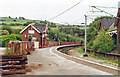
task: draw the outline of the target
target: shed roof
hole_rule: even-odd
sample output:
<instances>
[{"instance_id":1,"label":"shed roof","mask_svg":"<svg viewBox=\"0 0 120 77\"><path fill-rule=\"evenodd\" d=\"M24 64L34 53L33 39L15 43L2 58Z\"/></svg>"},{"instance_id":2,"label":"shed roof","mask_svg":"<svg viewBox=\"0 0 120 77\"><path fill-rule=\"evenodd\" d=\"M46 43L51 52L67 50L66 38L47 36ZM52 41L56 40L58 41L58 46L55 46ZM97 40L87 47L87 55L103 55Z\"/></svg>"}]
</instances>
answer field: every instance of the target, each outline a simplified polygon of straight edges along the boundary
<instances>
[{"instance_id":1,"label":"shed roof","mask_svg":"<svg viewBox=\"0 0 120 77\"><path fill-rule=\"evenodd\" d=\"M46 25L32 25L41 33L42 33L46 31Z\"/></svg>"},{"instance_id":2,"label":"shed roof","mask_svg":"<svg viewBox=\"0 0 120 77\"><path fill-rule=\"evenodd\" d=\"M115 18L109 17L110 18L106 17L105 18L101 18L101 23L104 29L109 29L110 26L115 22Z\"/></svg>"},{"instance_id":3,"label":"shed roof","mask_svg":"<svg viewBox=\"0 0 120 77\"><path fill-rule=\"evenodd\" d=\"M31 24L30 24L21 31L20 33L24 32L29 26L33 26L31 27L33 28L39 33L47 32L46 31L47 27L46 29L47 25L36 25L33 23Z\"/></svg>"}]
</instances>

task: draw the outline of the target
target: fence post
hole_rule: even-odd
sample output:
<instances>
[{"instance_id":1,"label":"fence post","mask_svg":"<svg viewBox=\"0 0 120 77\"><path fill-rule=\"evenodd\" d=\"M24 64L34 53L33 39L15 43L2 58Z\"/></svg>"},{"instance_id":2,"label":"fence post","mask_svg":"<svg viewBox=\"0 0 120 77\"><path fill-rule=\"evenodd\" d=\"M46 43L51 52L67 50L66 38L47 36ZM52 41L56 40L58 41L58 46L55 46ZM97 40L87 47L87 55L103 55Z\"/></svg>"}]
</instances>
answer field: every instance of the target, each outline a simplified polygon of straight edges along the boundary
<instances>
[{"instance_id":1,"label":"fence post","mask_svg":"<svg viewBox=\"0 0 120 77\"><path fill-rule=\"evenodd\" d=\"M14 42L12 42L12 54L14 54Z\"/></svg>"},{"instance_id":2,"label":"fence post","mask_svg":"<svg viewBox=\"0 0 120 77\"><path fill-rule=\"evenodd\" d=\"M20 42L20 53L22 56L22 42Z\"/></svg>"}]
</instances>

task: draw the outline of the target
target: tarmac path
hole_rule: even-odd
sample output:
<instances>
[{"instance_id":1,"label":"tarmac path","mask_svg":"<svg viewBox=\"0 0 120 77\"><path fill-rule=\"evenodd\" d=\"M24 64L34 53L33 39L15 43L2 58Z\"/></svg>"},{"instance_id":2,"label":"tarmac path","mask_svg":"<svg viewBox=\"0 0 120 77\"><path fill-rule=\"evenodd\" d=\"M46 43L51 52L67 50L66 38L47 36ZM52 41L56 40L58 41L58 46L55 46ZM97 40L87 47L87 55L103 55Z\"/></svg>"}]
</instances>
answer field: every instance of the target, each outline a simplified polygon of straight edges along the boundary
<instances>
[{"instance_id":1,"label":"tarmac path","mask_svg":"<svg viewBox=\"0 0 120 77\"><path fill-rule=\"evenodd\" d=\"M28 71L26 75L113 75L111 74L97 69L81 64L77 63L73 61L65 59L66 58L60 57L61 56L55 54L52 52L52 48L53 48L55 47L51 47L49 48L37 49L34 51L29 55L28 56L28 67L32 69Z\"/></svg>"}]
</instances>

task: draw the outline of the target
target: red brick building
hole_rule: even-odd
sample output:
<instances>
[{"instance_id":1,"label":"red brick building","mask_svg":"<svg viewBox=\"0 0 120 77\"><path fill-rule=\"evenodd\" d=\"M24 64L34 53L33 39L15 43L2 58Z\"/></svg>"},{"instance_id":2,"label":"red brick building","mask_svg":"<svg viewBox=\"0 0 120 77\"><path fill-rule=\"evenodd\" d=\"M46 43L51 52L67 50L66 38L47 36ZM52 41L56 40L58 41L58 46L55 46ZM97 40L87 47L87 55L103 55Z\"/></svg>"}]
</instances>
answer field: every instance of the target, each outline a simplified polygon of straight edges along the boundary
<instances>
[{"instance_id":1,"label":"red brick building","mask_svg":"<svg viewBox=\"0 0 120 77\"><path fill-rule=\"evenodd\" d=\"M118 4L118 11L115 22L114 26L117 27L117 50L119 50L120 52L120 1Z\"/></svg>"},{"instance_id":2,"label":"red brick building","mask_svg":"<svg viewBox=\"0 0 120 77\"><path fill-rule=\"evenodd\" d=\"M26 27L20 32L22 35L22 41L28 41L29 40L30 41L37 42L39 47L39 48L43 46L45 47L46 46L48 41L47 36L48 29L47 25L36 25L33 23L31 24L30 24ZM29 38L28 39L28 37L29 37Z\"/></svg>"}]
</instances>

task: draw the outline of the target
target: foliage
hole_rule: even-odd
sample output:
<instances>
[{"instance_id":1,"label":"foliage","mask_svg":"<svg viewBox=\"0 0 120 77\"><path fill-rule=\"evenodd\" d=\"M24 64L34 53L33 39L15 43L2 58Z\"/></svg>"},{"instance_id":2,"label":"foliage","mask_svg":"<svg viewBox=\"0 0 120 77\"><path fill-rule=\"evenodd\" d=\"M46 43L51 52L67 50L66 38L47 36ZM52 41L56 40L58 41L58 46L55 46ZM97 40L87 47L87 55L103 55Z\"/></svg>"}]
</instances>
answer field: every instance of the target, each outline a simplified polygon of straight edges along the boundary
<instances>
[{"instance_id":1,"label":"foliage","mask_svg":"<svg viewBox=\"0 0 120 77\"><path fill-rule=\"evenodd\" d=\"M12 29L12 34L20 34L20 31L22 31L22 29Z\"/></svg>"},{"instance_id":2,"label":"foliage","mask_svg":"<svg viewBox=\"0 0 120 77\"><path fill-rule=\"evenodd\" d=\"M92 27L91 27L87 29L87 48L91 48L92 44L93 46L93 41L94 41L96 36L98 33L96 29Z\"/></svg>"},{"instance_id":3,"label":"foliage","mask_svg":"<svg viewBox=\"0 0 120 77\"><path fill-rule=\"evenodd\" d=\"M56 29L52 28L48 28L48 37L50 41L53 41L54 38L56 41L57 37L55 34L58 34L58 30L55 28Z\"/></svg>"},{"instance_id":4,"label":"foliage","mask_svg":"<svg viewBox=\"0 0 120 77\"><path fill-rule=\"evenodd\" d=\"M12 34L20 34L20 31L24 28L13 28L9 26L1 26L0 29L1 31L5 31L3 33L3 35ZM6 33L8 34L5 34Z\"/></svg>"},{"instance_id":5,"label":"foliage","mask_svg":"<svg viewBox=\"0 0 120 77\"><path fill-rule=\"evenodd\" d=\"M56 27L58 24L51 22L45 21L47 20L43 21L39 20L34 20L24 19L24 17L22 17L22 19L13 18L9 17L11 18L7 17L0 17L0 23L2 23L2 25L7 26L27 26L29 24L31 23L29 22L37 24L46 25L48 22L49 26L54 27Z\"/></svg>"},{"instance_id":6,"label":"foliage","mask_svg":"<svg viewBox=\"0 0 120 77\"><path fill-rule=\"evenodd\" d=\"M6 30L11 34L13 30L12 29L10 26L2 26L1 25L0 30Z\"/></svg>"},{"instance_id":7,"label":"foliage","mask_svg":"<svg viewBox=\"0 0 120 77\"><path fill-rule=\"evenodd\" d=\"M0 36L3 35L9 35L9 32L6 30L0 30Z\"/></svg>"},{"instance_id":8,"label":"foliage","mask_svg":"<svg viewBox=\"0 0 120 77\"><path fill-rule=\"evenodd\" d=\"M1 40L0 45L2 45L4 47L5 47L7 43L11 40L21 40L21 35L17 34L12 34L10 35L6 35L0 36L0 42Z\"/></svg>"},{"instance_id":9,"label":"foliage","mask_svg":"<svg viewBox=\"0 0 120 77\"><path fill-rule=\"evenodd\" d=\"M98 28L100 21L101 20L96 20L98 19L94 20L91 24L90 22L90 27L94 27L94 28L98 29Z\"/></svg>"},{"instance_id":10,"label":"foliage","mask_svg":"<svg viewBox=\"0 0 120 77\"><path fill-rule=\"evenodd\" d=\"M101 30L98 34L99 34L96 38L93 43L92 50L96 50L96 51L108 53L109 52L117 46L114 44L114 39L113 41L112 36L111 38L109 34L108 33L107 35L105 30Z\"/></svg>"},{"instance_id":11,"label":"foliage","mask_svg":"<svg viewBox=\"0 0 120 77\"><path fill-rule=\"evenodd\" d=\"M96 29L92 27L91 27L87 29L87 42L89 42L95 40L95 37L98 33L97 29Z\"/></svg>"},{"instance_id":12,"label":"foliage","mask_svg":"<svg viewBox=\"0 0 120 77\"><path fill-rule=\"evenodd\" d=\"M50 28L49 26L48 30L49 32L48 33L48 37L50 41L58 41L58 38L59 38L59 41L69 41L67 42L73 41L77 41L75 42L80 41L78 42L82 41L83 41L83 40L79 38L77 33L73 35L69 34L67 34L64 32L58 32L58 29L56 28ZM59 37L58 37L58 36L59 36Z\"/></svg>"},{"instance_id":13,"label":"foliage","mask_svg":"<svg viewBox=\"0 0 120 77\"><path fill-rule=\"evenodd\" d=\"M74 35L77 37L85 36L84 35L85 32L84 29L78 28L73 27L75 28L68 27L70 28L62 27L60 28L60 32L63 32L67 34L70 34L74 36ZM77 35L75 35L75 34L76 34Z\"/></svg>"}]
</instances>

